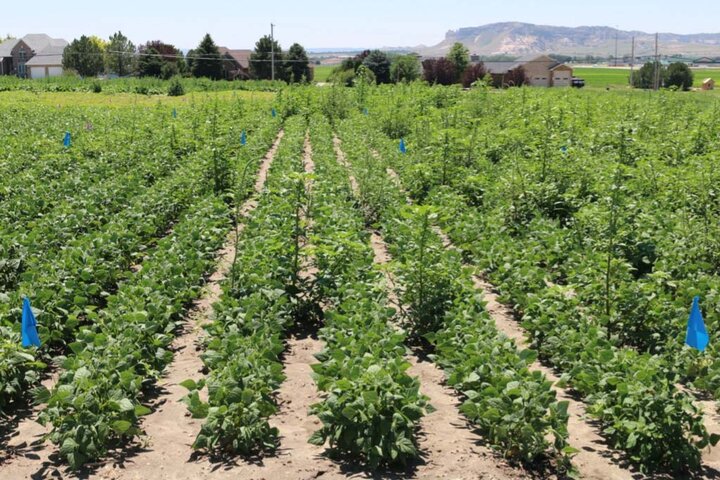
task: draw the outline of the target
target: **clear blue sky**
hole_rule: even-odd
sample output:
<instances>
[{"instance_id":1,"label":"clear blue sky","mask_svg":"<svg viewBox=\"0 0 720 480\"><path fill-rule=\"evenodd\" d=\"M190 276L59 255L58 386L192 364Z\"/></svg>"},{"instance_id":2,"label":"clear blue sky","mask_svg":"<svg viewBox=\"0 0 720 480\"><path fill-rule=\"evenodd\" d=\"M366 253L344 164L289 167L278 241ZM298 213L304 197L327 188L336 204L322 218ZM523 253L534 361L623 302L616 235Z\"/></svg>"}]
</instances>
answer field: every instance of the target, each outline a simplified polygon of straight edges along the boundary
<instances>
[{"instance_id":1,"label":"clear blue sky","mask_svg":"<svg viewBox=\"0 0 720 480\"><path fill-rule=\"evenodd\" d=\"M210 0L206 1L122 0L118 1L88 0L33 0L27 4L15 2L0 11L0 35L10 34L21 36L27 33L45 33L70 40L83 34L94 34L105 38L119 29L136 44L157 38L183 48L193 48L204 34L209 31L218 44L236 48L250 48L261 35L268 33L270 21L277 25L276 36L285 48L296 41L310 48L335 47L366 47L430 45L441 41L447 30L502 21L512 21L567 26L595 25L614 26L620 29L680 33L715 33L720 31L720 2L650 0L576 0L570 1L490 0L357 0L353 1L301 0Z\"/></svg>"}]
</instances>

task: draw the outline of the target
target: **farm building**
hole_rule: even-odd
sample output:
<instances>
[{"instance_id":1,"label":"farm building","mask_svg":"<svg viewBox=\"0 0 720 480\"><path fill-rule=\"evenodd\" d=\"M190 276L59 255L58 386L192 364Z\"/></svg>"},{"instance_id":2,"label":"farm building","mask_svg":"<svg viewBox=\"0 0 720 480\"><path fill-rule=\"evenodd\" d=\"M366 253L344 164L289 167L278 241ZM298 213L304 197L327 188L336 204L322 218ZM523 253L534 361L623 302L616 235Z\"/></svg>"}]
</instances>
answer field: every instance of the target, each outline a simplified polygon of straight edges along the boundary
<instances>
[{"instance_id":1,"label":"farm building","mask_svg":"<svg viewBox=\"0 0 720 480\"><path fill-rule=\"evenodd\" d=\"M712 78L706 78L702 83L701 89L709 91L710 90L714 90L715 82Z\"/></svg>"},{"instance_id":2,"label":"farm building","mask_svg":"<svg viewBox=\"0 0 720 480\"><path fill-rule=\"evenodd\" d=\"M720 65L720 57L702 57L697 59L693 61L693 63L698 66L702 66L715 67L719 65Z\"/></svg>"},{"instance_id":3,"label":"farm building","mask_svg":"<svg viewBox=\"0 0 720 480\"><path fill-rule=\"evenodd\" d=\"M54 39L45 34L29 34L19 39L10 39L0 44L0 75L14 75L24 78L42 78L62 75L62 54L68 42L63 39Z\"/></svg>"},{"instance_id":4,"label":"farm building","mask_svg":"<svg viewBox=\"0 0 720 480\"><path fill-rule=\"evenodd\" d=\"M240 79L246 79L250 78L250 58L252 51L248 49L229 49L225 47L219 47L219 51L223 59L223 69L224 77L229 80Z\"/></svg>"},{"instance_id":5,"label":"farm building","mask_svg":"<svg viewBox=\"0 0 720 480\"><path fill-rule=\"evenodd\" d=\"M539 56L525 57L515 61L487 62L483 63L486 69L494 78L501 80L503 84L505 82L499 77L503 77L519 67L524 69L528 84L532 86L549 87L570 87L573 75L573 68L555 60L545 55Z\"/></svg>"}]
</instances>

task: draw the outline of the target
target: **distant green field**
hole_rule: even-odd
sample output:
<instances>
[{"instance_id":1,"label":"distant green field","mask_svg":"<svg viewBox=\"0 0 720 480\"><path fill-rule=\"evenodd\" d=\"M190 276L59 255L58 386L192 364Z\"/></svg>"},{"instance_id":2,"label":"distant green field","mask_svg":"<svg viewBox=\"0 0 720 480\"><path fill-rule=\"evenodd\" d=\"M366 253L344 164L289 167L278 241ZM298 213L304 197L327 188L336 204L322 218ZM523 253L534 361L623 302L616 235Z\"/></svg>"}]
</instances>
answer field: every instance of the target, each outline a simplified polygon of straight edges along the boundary
<instances>
[{"instance_id":1,"label":"distant green field","mask_svg":"<svg viewBox=\"0 0 720 480\"><path fill-rule=\"evenodd\" d=\"M336 66L332 65L315 65L314 68L314 80L317 82L326 82L332 71Z\"/></svg>"},{"instance_id":2,"label":"distant green field","mask_svg":"<svg viewBox=\"0 0 720 480\"><path fill-rule=\"evenodd\" d=\"M587 87L615 87L628 85L629 80L630 70L628 69L601 67L581 67L579 68L574 68L573 76L585 79ZM704 79L710 77L720 82L720 69L694 69L694 86L699 87Z\"/></svg>"}]
</instances>

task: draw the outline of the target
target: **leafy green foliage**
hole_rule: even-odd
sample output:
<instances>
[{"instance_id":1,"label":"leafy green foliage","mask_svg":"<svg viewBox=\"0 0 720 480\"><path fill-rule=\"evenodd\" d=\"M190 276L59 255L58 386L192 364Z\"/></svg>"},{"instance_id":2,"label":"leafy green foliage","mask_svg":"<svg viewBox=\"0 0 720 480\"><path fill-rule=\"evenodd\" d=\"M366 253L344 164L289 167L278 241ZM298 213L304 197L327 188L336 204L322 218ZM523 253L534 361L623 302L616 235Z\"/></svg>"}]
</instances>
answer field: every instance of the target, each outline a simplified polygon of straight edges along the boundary
<instances>
[{"instance_id":1,"label":"leafy green foliage","mask_svg":"<svg viewBox=\"0 0 720 480\"><path fill-rule=\"evenodd\" d=\"M90 37L84 35L74 40L64 49L62 61L64 68L73 70L83 77L94 77L98 75L103 71L104 65L104 48L96 42Z\"/></svg>"}]
</instances>

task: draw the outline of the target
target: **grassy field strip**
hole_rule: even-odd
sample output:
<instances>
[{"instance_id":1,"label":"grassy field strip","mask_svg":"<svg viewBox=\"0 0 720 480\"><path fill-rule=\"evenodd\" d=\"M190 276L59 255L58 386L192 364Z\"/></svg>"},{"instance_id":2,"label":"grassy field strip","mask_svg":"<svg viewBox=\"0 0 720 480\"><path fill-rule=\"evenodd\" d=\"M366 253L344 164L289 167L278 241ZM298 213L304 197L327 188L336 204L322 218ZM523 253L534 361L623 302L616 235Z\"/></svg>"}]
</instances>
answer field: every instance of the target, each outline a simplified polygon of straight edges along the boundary
<instances>
[{"instance_id":1,"label":"grassy field strip","mask_svg":"<svg viewBox=\"0 0 720 480\"><path fill-rule=\"evenodd\" d=\"M435 410L419 420L422 434L419 440L419 448L423 452L426 465L419 466L416 474L422 476L426 475L449 476L455 478L470 478L465 476L486 474L501 477L509 474L515 478L522 478L523 474L500 462L490 449L480 444L479 437L468 428L467 422L459 411L460 400L451 388L443 384L445 379L442 370L433 363L419 356L418 352L412 351L405 357L412 364L407 373L420 379L420 392L428 397ZM378 230L370 228L371 242L375 264L380 265L386 281L386 291L390 304L402 307L396 292L397 283L392 272L388 266L392 259L382 235ZM338 163L347 169L348 177L355 197L360 199L360 187L352 171L352 167L342 149L342 141L335 135L334 145Z\"/></svg>"}]
</instances>

